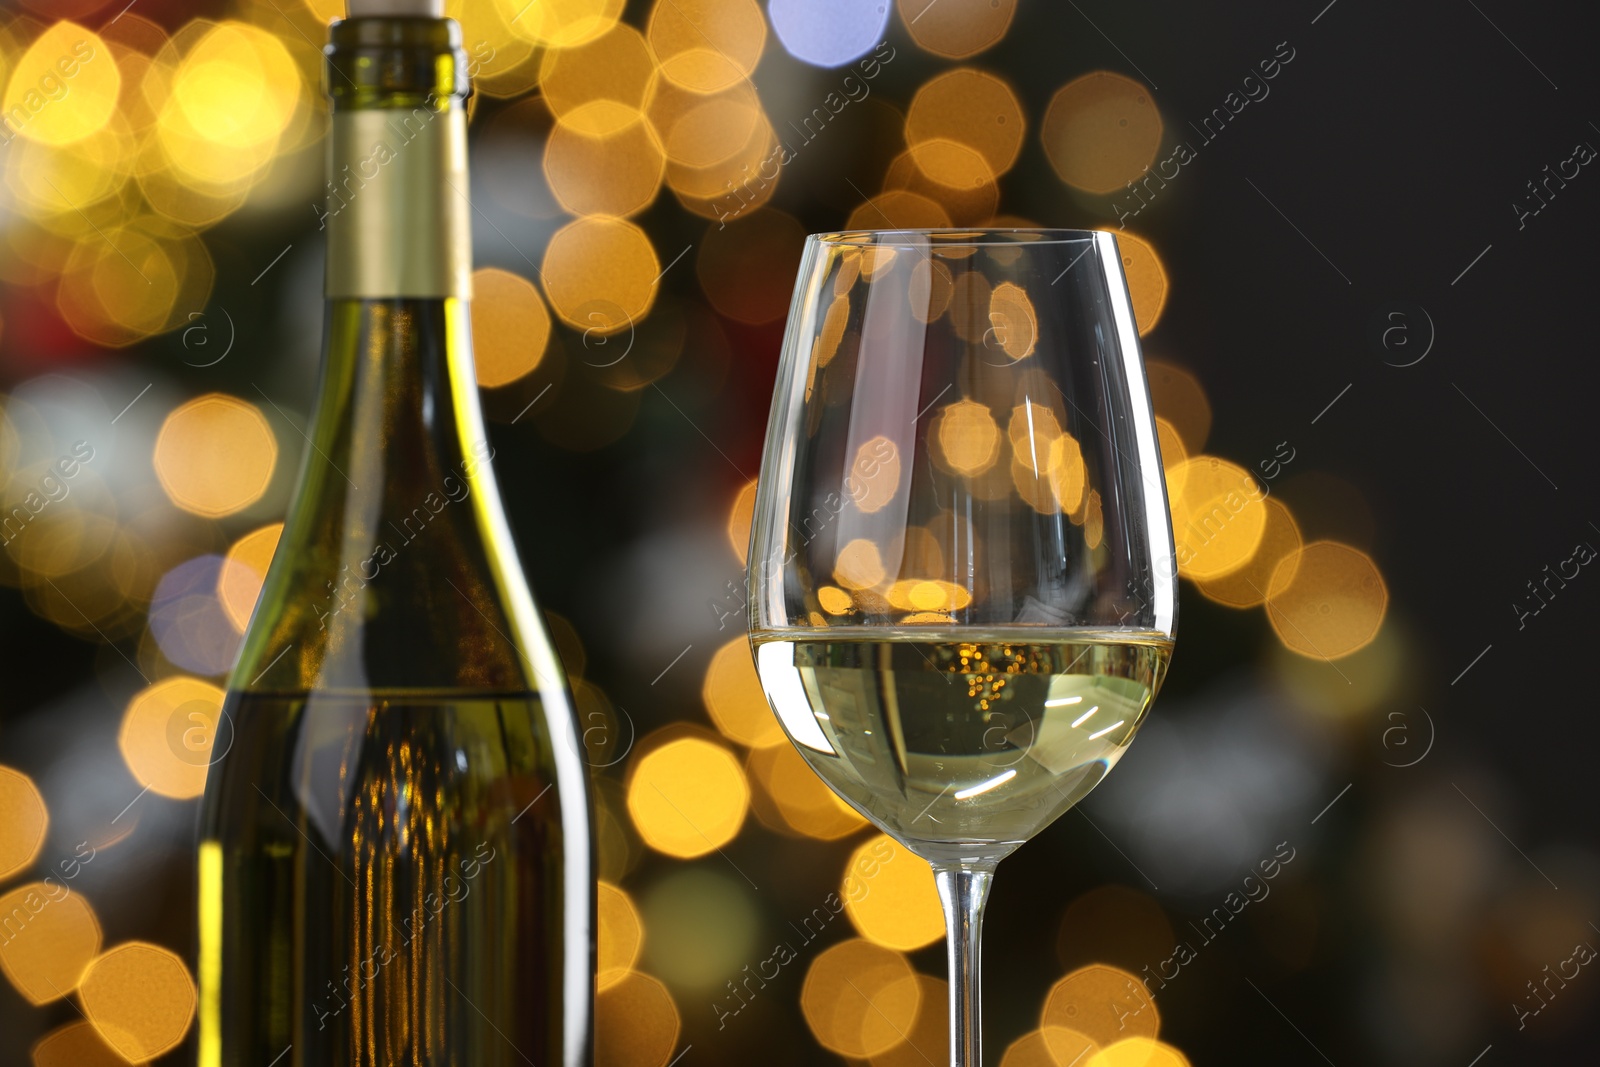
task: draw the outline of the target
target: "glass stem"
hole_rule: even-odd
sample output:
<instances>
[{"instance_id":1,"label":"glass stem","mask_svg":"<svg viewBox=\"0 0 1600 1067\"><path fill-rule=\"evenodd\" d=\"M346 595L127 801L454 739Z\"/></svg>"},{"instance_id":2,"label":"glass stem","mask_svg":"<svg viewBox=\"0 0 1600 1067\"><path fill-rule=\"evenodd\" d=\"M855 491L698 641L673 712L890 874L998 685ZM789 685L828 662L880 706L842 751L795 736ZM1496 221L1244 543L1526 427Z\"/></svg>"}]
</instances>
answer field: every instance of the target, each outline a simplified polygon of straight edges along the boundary
<instances>
[{"instance_id":1,"label":"glass stem","mask_svg":"<svg viewBox=\"0 0 1600 1067\"><path fill-rule=\"evenodd\" d=\"M950 1011L950 1067L982 1067L980 972L980 947L982 920L996 862L963 862L933 863L936 885L944 911L947 933Z\"/></svg>"}]
</instances>

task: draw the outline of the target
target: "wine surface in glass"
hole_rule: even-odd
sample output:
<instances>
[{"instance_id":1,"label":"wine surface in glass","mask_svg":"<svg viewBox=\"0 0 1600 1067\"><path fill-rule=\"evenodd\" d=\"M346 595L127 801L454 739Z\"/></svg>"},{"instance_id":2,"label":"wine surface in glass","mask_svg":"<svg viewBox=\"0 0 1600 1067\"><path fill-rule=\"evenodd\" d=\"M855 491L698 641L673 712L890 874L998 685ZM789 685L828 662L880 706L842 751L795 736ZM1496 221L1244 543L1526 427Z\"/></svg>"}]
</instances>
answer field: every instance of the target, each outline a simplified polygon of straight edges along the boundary
<instances>
[{"instance_id":1,"label":"wine surface in glass","mask_svg":"<svg viewBox=\"0 0 1600 1067\"><path fill-rule=\"evenodd\" d=\"M998 858L1030 838L1093 789L1122 755L1141 723L1164 677L1173 644L1165 635L1140 631L1038 628L834 628L753 633L759 675L770 701L804 758L838 794L897 839L927 859Z\"/></svg>"},{"instance_id":2,"label":"wine surface in glass","mask_svg":"<svg viewBox=\"0 0 1600 1067\"><path fill-rule=\"evenodd\" d=\"M365 693L233 694L225 711L235 731L201 816L201 968L221 973L216 1018L205 1030L220 1042L201 1062L268 1064L293 1043L294 1063L312 1067L508 1067L563 1063L561 1017L563 877L554 861L566 847L588 848L588 843L563 840L561 806L537 694L378 690Z\"/></svg>"}]
</instances>

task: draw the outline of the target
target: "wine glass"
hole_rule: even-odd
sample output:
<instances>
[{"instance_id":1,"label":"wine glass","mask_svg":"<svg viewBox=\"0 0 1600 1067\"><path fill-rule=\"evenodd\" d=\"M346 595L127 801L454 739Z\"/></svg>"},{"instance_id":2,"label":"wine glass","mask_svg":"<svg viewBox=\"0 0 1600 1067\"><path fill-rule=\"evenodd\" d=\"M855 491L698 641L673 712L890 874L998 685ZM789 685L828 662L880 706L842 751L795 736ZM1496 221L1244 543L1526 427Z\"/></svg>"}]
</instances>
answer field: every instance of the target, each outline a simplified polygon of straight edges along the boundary
<instances>
[{"instance_id":1,"label":"wine glass","mask_svg":"<svg viewBox=\"0 0 1600 1067\"><path fill-rule=\"evenodd\" d=\"M984 905L996 863L1086 795L1116 763L1134 736L1164 676L1176 629L1176 572L1165 485L1135 321L1114 235L1089 230L863 230L809 236L788 321L756 497L749 564L751 640L763 688L788 737L825 782L856 810L932 865L949 935L952 1067L981 1067L979 940Z\"/></svg>"}]
</instances>

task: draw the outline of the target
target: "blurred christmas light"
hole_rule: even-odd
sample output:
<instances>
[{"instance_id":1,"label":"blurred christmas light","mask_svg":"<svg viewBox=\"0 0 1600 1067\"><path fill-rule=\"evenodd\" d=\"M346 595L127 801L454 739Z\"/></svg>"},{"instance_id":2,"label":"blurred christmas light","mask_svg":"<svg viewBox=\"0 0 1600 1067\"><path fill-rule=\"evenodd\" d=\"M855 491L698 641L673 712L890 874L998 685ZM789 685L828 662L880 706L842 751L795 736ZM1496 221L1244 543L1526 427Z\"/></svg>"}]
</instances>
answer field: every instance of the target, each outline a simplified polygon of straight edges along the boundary
<instances>
[{"instance_id":1,"label":"blurred christmas light","mask_svg":"<svg viewBox=\"0 0 1600 1067\"><path fill-rule=\"evenodd\" d=\"M856 591L870 589L883 581L885 577L884 567L878 546L868 539L856 538L844 545L839 551L833 573L834 580L845 588Z\"/></svg>"},{"instance_id":2,"label":"blurred christmas light","mask_svg":"<svg viewBox=\"0 0 1600 1067\"><path fill-rule=\"evenodd\" d=\"M1002 438L999 427L987 406L972 400L959 400L946 406L929 426L930 444L937 445L930 450L936 462L955 473L969 476L981 474L993 466L999 457Z\"/></svg>"},{"instance_id":3,"label":"blurred christmas light","mask_svg":"<svg viewBox=\"0 0 1600 1067\"><path fill-rule=\"evenodd\" d=\"M1235 608L1249 608L1264 604L1274 581L1279 581L1286 587L1293 581L1299 562L1302 540L1298 526L1288 509L1278 499L1269 497L1265 500L1266 522L1261 542L1246 564L1236 570L1215 578L1197 580L1198 590L1210 600ZM1281 563L1288 567L1280 576L1277 572Z\"/></svg>"},{"instance_id":4,"label":"blurred christmas light","mask_svg":"<svg viewBox=\"0 0 1600 1067\"><path fill-rule=\"evenodd\" d=\"M149 628L168 660L181 669L203 675L221 675L230 668L237 654L241 639L240 630L232 626L227 609L220 596L224 574L229 568L223 558L212 553L180 563L163 575L152 595L149 616Z\"/></svg>"},{"instance_id":5,"label":"blurred christmas light","mask_svg":"<svg viewBox=\"0 0 1600 1067\"><path fill-rule=\"evenodd\" d=\"M81 893L71 892L61 881L20 884L0 898L0 916L6 916L6 938L0 941L0 969L22 997L35 1006L55 1001L77 988L87 966L101 950L101 927L97 916Z\"/></svg>"},{"instance_id":6,"label":"blurred christmas light","mask_svg":"<svg viewBox=\"0 0 1600 1067\"><path fill-rule=\"evenodd\" d=\"M920 987L920 1002L915 1018L902 1043L869 1057L870 1067L926 1067L930 1064L938 1064L948 1053L949 1038L948 1033L949 1005L947 983L943 980L918 973L916 980Z\"/></svg>"},{"instance_id":7,"label":"blurred christmas light","mask_svg":"<svg viewBox=\"0 0 1600 1067\"><path fill-rule=\"evenodd\" d=\"M727 530L730 542L742 566L746 563L749 547L756 487L756 482L753 478L743 486L735 497L729 515Z\"/></svg>"},{"instance_id":8,"label":"blurred christmas light","mask_svg":"<svg viewBox=\"0 0 1600 1067\"><path fill-rule=\"evenodd\" d=\"M648 237L637 225L621 219L591 216L571 222L551 237L545 253L542 269L548 299L559 317L578 330L604 335L623 330L648 313L658 289L662 267Z\"/></svg>"},{"instance_id":9,"label":"blurred christmas light","mask_svg":"<svg viewBox=\"0 0 1600 1067\"><path fill-rule=\"evenodd\" d=\"M1048 1026L1028 1032L1008 1046L1000 1062L1000 1067L1082 1067L1099 1046L1086 1036L1068 1028L1056 1026Z\"/></svg>"},{"instance_id":10,"label":"blurred christmas light","mask_svg":"<svg viewBox=\"0 0 1600 1067\"><path fill-rule=\"evenodd\" d=\"M829 789L790 744L751 750L745 764L752 784L752 809L764 826L781 833L829 841L849 836L867 825L864 818Z\"/></svg>"},{"instance_id":11,"label":"blurred christmas light","mask_svg":"<svg viewBox=\"0 0 1600 1067\"><path fill-rule=\"evenodd\" d=\"M1151 243L1126 231L1117 233L1117 241L1137 326L1141 335L1148 334L1157 324L1167 301L1168 281L1164 268Z\"/></svg>"},{"instance_id":12,"label":"blurred christmas light","mask_svg":"<svg viewBox=\"0 0 1600 1067\"><path fill-rule=\"evenodd\" d=\"M573 214L624 217L641 212L655 200L665 173L665 156L655 131L643 114L608 100L583 105L572 116L574 122L559 121L546 143L543 167L550 190L564 209Z\"/></svg>"},{"instance_id":13,"label":"blurred christmas light","mask_svg":"<svg viewBox=\"0 0 1600 1067\"><path fill-rule=\"evenodd\" d=\"M626 891L606 881L598 883L597 910L597 992L603 992L628 975L639 958L643 934L642 923L636 907Z\"/></svg>"},{"instance_id":14,"label":"blurred christmas light","mask_svg":"<svg viewBox=\"0 0 1600 1067\"><path fill-rule=\"evenodd\" d=\"M819 953L808 967L800 998L805 1019L817 1041L831 1052L861 1059L879 1055L903 1043L914 1024L922 1002L923 985L902 954L864 940L852 939L835 944Z\"/></svg>"},{"instance_id":15,"label":"blurred christmas light","mask_svg":"<svg viewBox=\"0 0 1600 1067\"><path fill-rule=\"evenodd\" d=\"M554 49L579 47L600 37L616 26L624 5L624 0L538 0L537 4L524 0L491 0L504 15L511 30L535 44Z\"/></svg>"},{"instance_id":16,"label":"blurred christmas light","mask_svg":"<svg viewBox=\"0 0 1600 1067\"><path fill-rule=\"evenodd\" d=\"M260 593L263 582L283 529L283 523L274 523L257 529L238 539L228 551L218 576L217 597L229 620L239 632L243 633Z\"/></svg>"},{"instance_id":17,"label":"blurred christmas light","mask_svg":"<svg viewBox=\"0 0 1600 1067\"><path fill-rule=\"evenodd\" d=\"M578 46L546 51L542 63L540 80L543 99L556 119L576 132L596 136L608 133L609 121L604 121L605 112L590 112L592 118L603 120L595 123L583 117L585 106L599 100L619 104L632 112L642 111L649 101L657 70L655 59L642 35L629 25L617 24L604 34Z\"/></svg>"},{"instance_id":18,"label":"blurred christmas light","mask_svg":"<svg viewBox=\"0 0 1600 1067\"><path fill-rule=\"evenodd\" d=\"M1154 1001L1138 978L1131 973L1109 965L1093 964L1074 971L1055 983L1048 994L1041 1016L1041 1028L1062 1027L1079 1033L1102 1047L1130 1037L1154 1038L1159 1030L1160 1018Z\"/></svg>"},{"instance_id":19,"label":"blurred christmas light","mask_svg":"<svg viewBox=\"0 0 1600 1067\"><path fill-rule=\"evenodd\" d=\"M269 425L256 406L226 394L210 393L184 403L165 418L155 444L154 461L157 477L173 503L186 510L211 519L231 514L251 505L265 493L276 465L277 444Z\"/></svg>"},{"instance_id":20,"label":"blurred christmas light","mask_svg":"<svg viewBox=\"0 0 1600 1067\"><path fill-rule=\"evenodd\" d=\"M84 139L104 127L113 115L121 88L121 74L106 42L93 32L68 20L49 25L13 63L0 105L8 131L37 143L61 146Z\"/></svg>"},{"instance_id":21,"label":"blurred christmas light","mask_svg":"<svg viewBox=\"0 0 1600 1067\"><path fill-rule=\"evenodd\" d=\"M851 212L845 226L846 230L885 229L932 229L949 228L953 223L942 204L930 198L904 189L892 189L870 198Z\"/></svg>"},{"instance_id":22,"label":"blurred christmas light","mask_svg":"<svg viewBox=\"0 0 1600 1067\"><path fill-rule=\"evenodd\" d=\"M695 93L711 93L725 89L753 73L766 41L766 21L756 0L659 0L651 9L645 33L666 79Z\"/></svg>"},{"instance_id":23,"label":"blurred christmas light","mask_svg":"<svg viewBox=\"0 0 1600 1067\"><path fill-rule=\"evenodd\" d=\"M1249 472L1235 464L1213 456L1197 455L1185 461L1177 475L1183 487L1181 495L1169 500L1179 571L1183 576L1198 580L1219 578L1246 565L1261 545L1266 528L1267 512L1259 486Z\"/></svg>"},{"instance_id":24,"label":"blurred christmas light","mask_svg":"<svg viewBox=\"0 0 1600 1067\"><path fill-rule=\"evenodd\" d=\"M702 698L712 721L724 736L746 747L763 748L784 743L785 737L776 717L768 706L759 678L756 673L748 639L741 634L720 647L711 659L702 689Z\"/></svg>"},{"instance_id":25,"label":"blurred christmas light","mask_svg":"<svg viewBox=\"0 0 1600 1067\"><path fill-rule=\"evenodd\" d=\"M1388 590L1378 567L1369 555L1354 547L1331 541L1316 541L1281 561L1274 571L1267 592L1267 614L1280 640L1291 650L1311 658L1330 660L1342 658L1368 645L1377 636L1388 607Z\"/></svg>"},{"instance_id":26,"label":"blurred christmas light","mask_svg":"<svg viewBox=\"0 0 1600 1067\"><path fill-rule=\"evenodd\" d=\"M954 188L968 188L1008 172L1019 155L1027 124L1015 92L997 76L972 68L959 68L936 75L918 90L907 109L905 139L918 165L931 179ZM935 149L918 150L920 145L943 141L966 146L977 152L987 169L980 169L959 154Z\"/></svg>"},{"instance_id":27,"label":"blurred christmas light","mask_svg":"<svg viewBox=\"0 0 1600 1067\"><path fill-rule=\"evenodd\" d=\"M933 943L943 936L946 928L930 865L886 835L878 834L862 842L847 859L839 895L854 926L863 938L894 950L911 951Z\"/></svg>"},{"instance_id":28,"label":"blurred christmas light","mask_svg":"<svg viewBox=\"0 0 1600 1067\"><path fill-rule=\"evenodd\" d=\"M749 802L749 788L738 760L726 749L711 741L687 736L646 751L633 764L628 785L627 806L635 826L646 843L658 851L680 858L692 858L711 852L735 838L741 828Z\"/></svg>"},{"instance_id":29,"label":"blurred christmas light","mask_svg":"<svg viewBox=\"0 0 1600 1067\"><path fill-rule=\"evenodd\" d=\"M93 1025L86 1021L76 1021L57 1028L36 1042L31 1051L32 1067L126 1067L128 1061L105 1042Z\"/></svg>"},{"instance_id":30,"label":"blurred christmas light","mask_svg":"<svg viewBox=\"0 0 1600 1067\"><path fill-rule=\"evenodd\" d=\"M214 744L218 737L224 691L196 678L177 676L154 683L137 693L130 701L124 713L117 743L127 766L139 784L162 796L185 800L202 794ZM231 730L223 725L220 734L225 744L231 742Z\"/></svg>"},{"instance_id":31,"label":"blurred christmas light","mask_svg":"<svg viewBox=\"0 0 1600 1067\"><path fill-rule=\"evenodd\" d=\"M473 273L472 337L477 384L487 388L504 386L534 372L545 355L551 332L551 320L543 302L533 284L515 273L495 268L480 268Z\"/></svg>"},{"instance_id":32,"label":"blurred christmas light","mask_svg":"<svg viewBox=\"0 0 1600 1067\"><path fill-rule=\"evenodd\" d=\"M49 816L45 801L31 778L22 772L0 765L0 882L31 865L39 853L49 826Z\"/></svg>"},{"instance_id":33,"label":"blurred christmas light","mask_svg":"<svg viewBox=\"0 0 1600 1067\"><path fill-rule=\"evenodd\" d=\"M633 971L597 994L595 1004L595 1067L666 1067L675 1050L681 1026L678 1010L665 986L653 977Z\"/></svg>"},{"instance_id":34,"label":"blurred christmas light","mask_svg":"<svg viewBox=\"0 0 1600 1067\"><path fill-rule=\"evenodd\" d=\"M1172 1046L1151 1038L1131 1037L1106 1046L1088 1058L1084 1067L1190 1067L1190 1062L1181 1052Z\"/></svg>"},{"instance_id":35,"label":"blurred christmas light","mask_svg":"<svg viewBox=\"0 0 1600 1067\"><path fill-rule=\"evenodd\" d=\"M785 50L795 58L815 66L826 68L840 67L864 55L883 39L889 16L888 0L877 3L861 3L856 0L770 0L768 11L774 31Z\"/></svg>"},{"instance_id":36,"label":"blurred christmas light","mask_svg":"<svg viewBox=\"0 0 1600 1067\"><path fill-rule=\"evenodd\" d=\"M1008 30L1015 15L1017 0L894 0L905 28L917 45L926 51L946 59L963 59L979 53L999 42Z\"/></svg>"},{"instance_id":37,"label":"blurred christmas light","mask_svg":"<svg viewBox=\"0 0 1600 1067\"><path fill-rule=\"evenodd\" d=\"M1161 116L1145 86L1133 79L1110 71L1096 71L1076 78L1056 92L1049 103L1041 128L1041 139L1048 159L1062 181L1086 192L1104 195L1118 190L1140 176L1153 163L1161 144L1163 128Z\"/></svg>"},{"instance_id":38,"label":"blurred christmas light","mask_svg":"<svg viewBox=\"0 0 1600 1067\"><path fill-rule=\"evenodd\" d=\"M141 1062L164 1054L180 1044L194 1017L197 997L194 981L180 958L168 949L141 942L127 942L107 951L92 962L84 973L78 993L84 1012L108 1044L130 1061Z\"/></svg>"}]
</instances>

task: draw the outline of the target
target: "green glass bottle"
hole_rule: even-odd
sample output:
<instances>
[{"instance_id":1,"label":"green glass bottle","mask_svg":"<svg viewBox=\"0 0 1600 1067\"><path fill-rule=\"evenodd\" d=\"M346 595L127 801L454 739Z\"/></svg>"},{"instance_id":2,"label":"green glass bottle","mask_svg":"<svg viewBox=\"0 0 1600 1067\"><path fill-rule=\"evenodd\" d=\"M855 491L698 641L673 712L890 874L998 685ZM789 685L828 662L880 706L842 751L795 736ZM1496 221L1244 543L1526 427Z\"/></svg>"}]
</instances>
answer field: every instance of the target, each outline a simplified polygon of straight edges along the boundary
<instances>
[{"instance_id":1,"label":"green glass bottle","mask_svg":"<svg viewBox=\"0 0 1600 1067\"><path fill-rule=\"evenodd\" d=\"M591 1062L595 910L590 796L567 684L520 569L498 495L475 385L469 330L470 261L464 104L470 87L457 23L416 16L348 18L331 26L327 82L333 106L327 212L327 319L321 390L299 487L230 684L205 793L199 851L200 1064L204 1067L507 1067Z\"/></svg>"}]
</instances>

